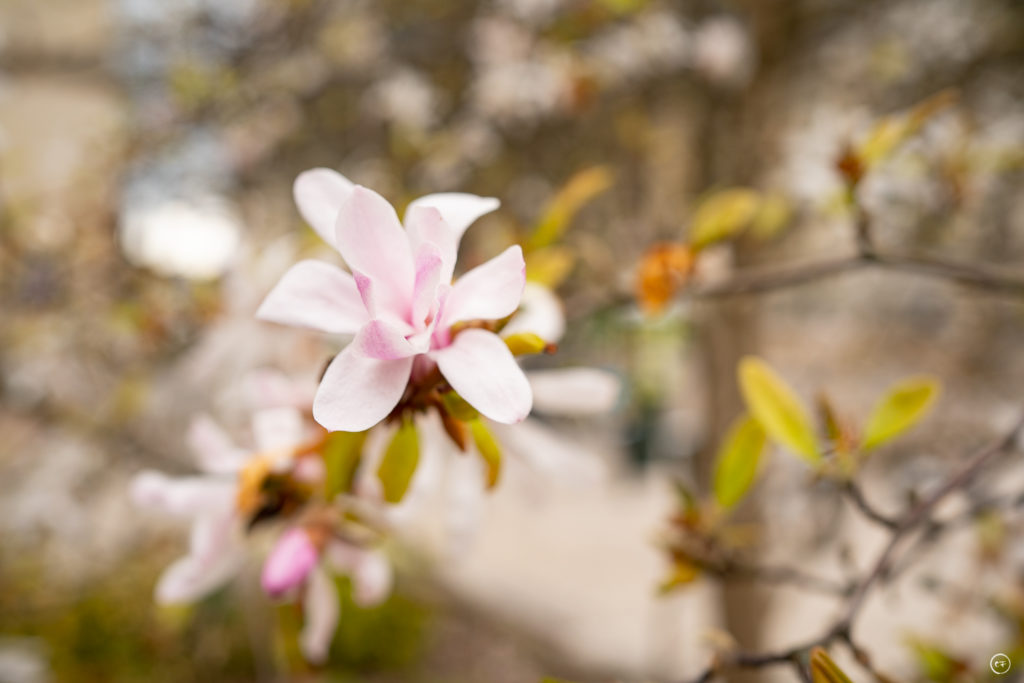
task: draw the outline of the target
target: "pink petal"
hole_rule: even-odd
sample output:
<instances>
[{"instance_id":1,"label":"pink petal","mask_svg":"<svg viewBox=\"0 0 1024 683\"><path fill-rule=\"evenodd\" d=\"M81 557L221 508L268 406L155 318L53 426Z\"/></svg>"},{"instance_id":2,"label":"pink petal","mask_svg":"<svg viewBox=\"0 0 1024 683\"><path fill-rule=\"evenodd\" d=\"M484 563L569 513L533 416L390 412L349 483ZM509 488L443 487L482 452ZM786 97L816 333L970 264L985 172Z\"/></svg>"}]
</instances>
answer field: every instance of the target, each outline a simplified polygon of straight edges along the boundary
<instances>
[{"instance_id":1,"label":"pink petal","mask_svg":"<svg viewBox=\"0 0 1024 683\"><path fill-rule=\"evenodd\" d=\"M377 193L357 185L339 211L336 224L336 238L339 251L351 270L360 272L372 280L378 305L386 307L400 318L408 316L414 276L412 255L408 237L391 205Z\"/></svg>"},{"instance_id":2,"label":"pink petal","mask_svg":"<svg viewBox=\"0 0 1024 683\"><path fill-rule=\"evenodd\" d=\"M415 202L407 210L405 216L405 224L411 242L414 248L419 248L425 243L430 243L438 248L442 264L439 276L439 281L446 284L451 282L457 257L458 237L454 231L443 219L440 212L435 207L421 206L415 206Z\"/></svg>"},{"instance_id":3,"label":"pink petal","mask_svg":"<svg viewBox=\"0 0 1024 683\"><path fill-rule=\"evenodd\" d=\"M196 456L198 467L205 472L221 474L237 472L248 461L248 454L236 446L224 430L207 415L199 415L191 422L185 439Z\"/></svg>"},{"instance_id":4,"label":"pink petal","mask_svg":"<svg viewBox=\"0 0 1024 683\"><path fill-rule=\"evenodd\" d=\"M415 354L416 350L405 337L402 330L382 320L373 320L361 329L351 345L357 352L370 358L382 360L393 360L407 358Z\"/></svg>"},{"instance_id":5,"label":"pink petal","mask_svg":"<svg viewBox=\"0 0 1024 683\"><path fill-rule=\"evenodd\" d=\"M301 173L296 179L293 186L293 194L300 212L308 224L331 246L336 246L335 233L336 217L341 206L350 195L354 185L342 175L332 170L324 168L316 168Z\"/></svg>"},{"instance_id":6,"label":"pink petal","mask_svg":"<svg viewBox=\"0 0 1024 683\"><path fill-rule=\"evenodd\" d=\"M330 431L363 431L373 426L386 417L399 401L408 382L413 361L412 357L390 360L383 360L367 357L351 345L339 353L329 366L322 380L313 403L313 416L316 421Z\"/></svg>"},{"instance_id":7,"label":"pink petal","mask_svg":"<svg viewBox=\"0 0 1024 683\"><path fill-rule=\"evenodd\" d=\"M501 332L502 337L525 332L536 334L545 341L551 343L557 343L565 332L565 318L561 302L547 287L528 281L525 286L518 310Z\"/></svg>"},{"instance_id":8,"label":"pink petal","mask_svg":"<svg viewBox=\"0 0 1024 683\"><path fill-rule=\"evenodd\" d=\"M525 285L525 263L520 246L514 245L495 257L468 272L456 281L446 301L443 325L448 327L457 322L477 319L494 320L503 318L513 313L519 305Z\"/></svg>"},{"instance_id":9,"label":"pink petal","mask_svg":"<svg viewBox=\"0 0 1024 683\"><path fill-rule=\"evenodd\" d=\"M496 334L480 329L468 329L459 333L448 347L431 353L444 377L457 393L485 416L497 422L508 424L518 422L525 418L531 409L532 395L528 381L506 345Z\"/></svg>"},{"instance_id":10,"label":"pink petal","mask_svg":"<svg viewBox=\"0 0 1024 683\"><path fill-rule=\"evenodd\" d=\"M258 319L289 325L306 327L331 333L344 334L354 333L369 317L361 299L353 277L340 269L327 263L313 260L305 260L292 266L263 301L256 314Z\"/></svg>"},{"instance_id":11,"label":"pink petal","mask_svg":"<svg viewBox=\"0 0 1024 683\"><path fill-rule=\"evenodd\" d=\"M416 329L425 329L427 317L436 312L437 295L443 266L443 259L439 248L431 242L426 242L418 246L415 263L416 271L412 306L411 321Z\"/></svg>"},{"instance_id":12,"label":"pink petal","mask_svg":"<svg viewBox=\"0 0 1024 683\"><path fill-rule=\"evenodd\" d=\"M326 661L340 616L340 606L339 597L333 582L322 570L316 569L311 573L303 602L304 625L300 637L300 645L304 656L310 663L321 664Z\"/></svg>"},{"instance_id":13,"label":"pink petal","mask_svg":"<svg viewBox=\"0 0 1024 683\"><path fill-rule=\"evenodd\" d=\"M265 561L261 577L261 584L265 592L272 597L279 597L299 586L316 566L319 558L319 551L305 531L299 528L291 528L279 538Z\"/></svg>"},{"instance_id":14,"label":"pink petal","mask_svg":"<svg viewBox=\"0 0 1024 683\"><path fill-rule=\"evenodd\" d=\"M472 194L451 192L426 195L411 202L407 210L407 216L412 209L420 207L435 207L455 234L456 246L467 228L480 217L497 209L500 205L500 201L496 198L482 197Z\"/></svg>"},{"instance_id":15,"label":"pink petal","mask_svg":"<svg viewBox=\"0 0 1024 683\"><path fill-rule=\"evenodd\" d=\"M364 308L371 319L378 317L378 308L372 280L367 276L355 270L353 274L358 293Z\"/></svg>"}]
</instances>

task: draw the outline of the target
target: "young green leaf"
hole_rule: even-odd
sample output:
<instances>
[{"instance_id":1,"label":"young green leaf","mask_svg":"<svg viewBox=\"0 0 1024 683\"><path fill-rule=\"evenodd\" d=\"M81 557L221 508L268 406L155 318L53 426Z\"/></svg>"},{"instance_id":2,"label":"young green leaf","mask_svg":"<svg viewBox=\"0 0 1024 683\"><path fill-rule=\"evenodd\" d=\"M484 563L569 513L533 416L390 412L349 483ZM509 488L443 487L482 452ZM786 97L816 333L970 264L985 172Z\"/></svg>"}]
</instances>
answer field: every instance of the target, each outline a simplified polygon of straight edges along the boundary
<instances>
[{"instance_id":1,"label":"young green leaf","mask_svg":"<svg viewBox=\"0 0 1024 683\"><path fill-rule=\"evenodd\" d=\"M940 382L936 379L925 375L904 380L892 387L888 391L875 406L868 421L862 445L864 451L871 450L905 432L925 416L940 390Z\"/></svg>"},{"instance_id":2,"label":"young green leaf","mask_svg":"<svg viewBox=\"0 0 1024 683\"><path fill-rule=\"evenodd\" d=\"M674 561L670 574L661 583L658 588L659 594L666 594L678 588L689 584L696 580L700 575L700 568L689 560L683 557L677 557Z\"/></svg>"},{"instance_id":3,"label":"young green leaf","mask_svg":"<svg viewBox=\"0 0 1024 683\"><path fill-rule=\"evenodd\" d=\"M384 499L390 503L397 503L402 500L407 490L417 467L419 458L419 441L415 425L411 419L405 419L394 435L385 452L377 473L383 487Z\"/></svg>"},{"instance_id":4,"label":"young green leaf","mask_svg":"<svg viewBox=\"0 0 1024 683\"><path fill-rule=\"evenodd\" d=\"M464 421L468 421L478 418L479 414L473 407L454 391L449 391L442 394L442 400L445 408L451 415L460 420Z\"/></svg>"},{"instance_id":5,"label":"young green leaf","mask_svg":"<svg viewBox=\"0 0 1024 683\"><path fill-rule=\"evenodd\" d=\"M795 452L812 464L818 463L821 457L807 412L795 393L765 362L755 357L746 357L739 363L739 381L742 393L749 411L760 424L769 437Z\"/></svg>"},{"instance_id":6,"label":"young green leaf","mask_svg":"<svg viewBox=\"0 0 1024 683\"><path fill-rule=\"evenodd\" d=\"M694 213L689 233L689 239L695 249L700 249L713 243L729 239L748 227L756 216L760 205L760 196L756 191L744 188L731 188L712 193L701 202Z\"/></svg>"},{"instance_id":7,"label":"young green leaf","mask_svg":"<svg viewBox=\"0 0 1024 683\"><path fill-rule=\"evenodd\" d=\"M487 467L486 482L489 489L496 485L500 476L502 460L502 454L499 444L482 419L477 418L469 423L471 432L477 449Z\"/></svg>"},{"instance_id":8,"label":"young green leaf","mask_svg":"<svg viewBox=\"0 0 1024 683\"><path fill-rule=\"evenodd\" d=\"M747 493L755 481L760 457L766 443L766 435L760 424L753 418L748 415L743 415L734 422L717 454L714 476L713 489L716 500L723 508L730 508L737 504Z\"/></svg>"},{"instance_id":9,"label":"young green leaf","mask_svg":"<svg viewBox=\"0 0 1024 683\"><path fill-rule=\"evenodd\" d=\"M325 496L327 500L331 500L340 493L350 490L356 470L360 460L362 448L368 432L345 432L339 431L330 433L326 438L322 452L326 471L325 480Z\"/></svg>"},{"instance_id":10,"label":"young green leaf","mask_svg":"<svg viewBox=\"0 0 1024 683\"><path fill-rule=\"evenodd\" d=\"M573 175L548 203L526 246L528 250L538 249L552 245L559 240L574 217L588 202L608 189L614 180L613 172L606 166L596 166L582 170Z\"/></svg>"},{"instance_id":11,"label":"young green leaf","mask_svg":"<svg viewBox=\"0 0 1024 683\"><path fill-rule=\"evenodd\" d=\"M534 333L526 332L521 332L512 334L504 339L507 346L514 356L539 354L545 350L547 346L546 341Z\"/></svg>"},{"instance_id":12,"label":"young green leaf","mask_svg":"<svg viewBox=\"0 0 1024 683\"><path fill-rule=\"evenodd\" d=\"M526 277L528 281L542 285L550 289L555 289L567 278L575 264L577 258L571 248L557 245L553 245L530 251L526 259Z\"/></svg>"},{"instance_id":13,"label":"young green leaf","mask_svg":"<svg viewBox=\"0 0 1024 683\"><path fill-rule=\"evenodd\" d=\"M852 683L851 679L839 668L823 648L817 646L811 653L810 659L811 679L813 683Z\"/></svg>"}]
</instances>

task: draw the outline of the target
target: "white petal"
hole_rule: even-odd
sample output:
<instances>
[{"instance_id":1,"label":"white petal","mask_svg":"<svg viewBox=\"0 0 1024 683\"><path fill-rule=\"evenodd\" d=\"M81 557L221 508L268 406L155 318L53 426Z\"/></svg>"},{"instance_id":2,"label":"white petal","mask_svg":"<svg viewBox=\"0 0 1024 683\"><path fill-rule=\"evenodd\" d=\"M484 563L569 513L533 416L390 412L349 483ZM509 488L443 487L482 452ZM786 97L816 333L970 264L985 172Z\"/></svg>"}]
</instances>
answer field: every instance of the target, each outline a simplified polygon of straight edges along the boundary
<instances>
[{"instance_id":1,"label":"white petal","mask_svg":"<svg viewBox=\"0 0 1024 683\"><path fill-rule=\"evenodd\" d=\"M404 392L409 378L413 361L412 357L390 360L380 360L362 355L352 344L342 351L330 364L322 380L313 405L314 419L329 431L362 431L373 426L385 418L396 405Z\"/></svg>"},{"instance_id":2,"label":"white petal","mask_svg":"<svg viewBox=\"0 0 1024 683\"><path fill-rule=\"evenodd\" d=\"M311 405L313 384L296 381L278 370L270 368L258 368L246 374L241 384L241 392L253 410L281 407L300 407L307 408Z\"/></svg>"},{"instance_id":3,"label":"white petal","mask_svg":"<svg viewBox=\"0 0 1024 683\"><path fill-rule=\"evenodd\" d=\"M293 186L293 194L297 205L304 219L330 246L335 246L335 224L339 209L350 194L354 185L346 178L335 171L324 168L315 168L302 173L297 177Z\"/></svg>"},{"instance_id":4,"label":"white petal","mask_svg":"<svg viewBox=\"0 0 1024 683\"><path fill-rule=\"evenodd\" d=\"M352 575L353 587L353 601L361 607L368 608L381 604L390 595L393 579L392 567L384 553L378 550L363 550Z\"/></svg>"},{"instance_id":5,"label":"white petal","mask_svg":"<svg viewBox=\"0 0 1024 683\"><path fill-rule=\"evenodd\" d=\"M414 265L409 239L393 208L382 196L368 189L357 185L339 210L335 232L339 251L352 271L361 273L371 280L378 306L384 306L399 318L408 319L414 278Z\"/></svg>"},{"instance_id":6,"label":"white petal","mask_svg":"<svg viewBox=\"0 0 1024 683\"><path fill-rule=\"evenodd\" d=\"M305 327L330 333L349 334L356 332L369 317L354 280L353 276L330 264L314 260L301 261L290 268L262 302L256 314L259 319L286 325Z\"/></svg>"},{"instance_id":7,"label":"white petal","mask_svg":"<svg viewBox=\"0 0 1024 683\"><path fill-rule=\"evenodd\" d=\"M373 320L362 328L350 345L354 352L372 359L391 360L407 358L417 353L417 349L406 339L402 329L382 320Z\"/></svg>"},{"instance_id":8,"label":"white petal","mask_svg":"<svg viewBox=\"0 0 1024 683\"><path fill-rule=\"evenodd\" d=\"M573 442L534 419L528 419L513 427L493 424L492 429L507 453L511 452L544 477L568 483L593 486L607 477L607 467L597 456L583 452L578 443Z\"/></svg>"},{"instance_id":9,"label":"white petal","mask_svg":"<svg viewBox=\"0 0 1024 683\"><path fill-rule=\"evenodd\" d=\"M497 256L471 270L456 280L446 300L443 325L450 326L457 322L477 319L490 320L501 319L515 312L521 300L525 284L525 263L521 247L514 245Z\"/></svg>"},{"instance_id":10,"label":"white petal","mask_svg":"<svg viewBox=\"0 0 1024 683\"><path fill-rule=\"evenodd\" d=\"M423 243L430 243L438 248L442 261L442 265L439 277L440 282L447 284L451 282L457 257L458 237L452 228L446 223L438 210L434 207L422 206L415 206L415 201L406 212L404 222L413 248L418 249Z\"/></svg>"},{"instance_id":11,"label":"white petal","mask_svg":"<svg viewBox=\"0 0 1024 683\"><path fill-rule=\"evenodd\" d=\"M578 415L590 415L610 412L615 406L621 392L621 383L617 375L611 372L594 368L582 367L533 371L526 374L534 394L534 410L551 414L571 416Z\"/></svg>"},{"instance_id":12,"label":"white petal","mask_svg":"<svg viewBox=\"0 0 1024 683\"><path fill-rule=\"evenodd\" d=\"M130 495L134 503L142 508L152 509L178 516L190 518L200 514L229 509L233 504L236 490L235 481L208 476L170 477L154 470L145 470L135 476L131 484Z\"/></svg>"},{"instance_id":13,"label":"white petal","mask_svg":"<svg viewBox=\"0 0 1024 683\"><path fill-rule=\"evenodd\" d=\"M446 531L446 548L450 557L455 558L464 556L470 549L477 537L480 529L485 495L485 473L481 458L475 453L449 459L445 482L445 501L444 520Z\"/></svg>"},{"instance_id":14,"label":"white petal","mask_svg":"<svg viewBox=\"0 0 1024 683\"><path fill-rule=\"evenodd\" d=\"M534 333L546 342L555 343L561 339L565 330L565 317L560 300L547 288L534 282L526 282L518 310L501 332L503 337L518 333Z\"/></svg>"},{"instance_id":15,"label":"white petal","mask_svg":"<svg viewBox=\"0 0 1024 683\"><path fill-rule=\"evenodd\" d=\"M323 664L327 659L330 648L340 617L340 604L338 595L332 579L323 570L318 568L311 573L307 585L303 603L304 624L300 636L300 645L305 658L313 664Z\"/></svg>"},{"instance_id":16,"label":"white petal","mask_svg":"<svg viewBox=\"0 0 1024 683\"><path fill-rule=\"evenodd\" d=\"M411 322L417 330L427 329L427 318L437 313L438 303L438 290L444 265L440 250L437 246L429 242L425 242L417 248L415 263L416 272L411 310Z\"/></svg>"},{"instance_id":17,"label":"white petal","mask_svg":"<svg viewBox=\"0 0 1024 683\"><path fill-rule=\"evenodd\" d=\"M235 445L225 431L207 415L200 415L192 420L186 436L186 440L196 457L197 466L205 472L222 474L236 472L248 461L248 453Z\"/></svg>"},{"instance_id":18,"label":"white petal","mask_svg":"<svg viewBox=\"0 0 1024 683\"><path fill-rule=\"evenodd\" d=\"M284 449L298 445L304 438L304 428L302 414L297 409L288 407L262 409L252 414L252 426L256 447L261 451Z\"/></svg>"},{"instance_id":19,"label":"white petal","mask_svg":"<svg viewBox=\"0 0 1024 683\"><path fill-rule=\"evenodd\" d=\"M236 575L244 560L244 552L237 536L237 521L230 516L200 518L193 527L189 554L175 562L164 571L156 586L155 597L160 604L172 604L193 602L216 590Z\"/></svg>"},{"instance_id":20,"label":"white petal","mask_svg":"<svg viewBox=\"0 0 1024 683\"><path fill-rule=\"evenodd\" d=\"M456 246L467 228L480 217L497 209L500 205L500 201L496 198L486 197L465 193L450 192L432 194L421 197L411 202L405 214L418 207L435 207L455 234Z\"/></svg>"},{"instance_id":21,"label":"white petal","mask_svg":"<svg viewBox=\"0 0 1024 683\"><path fill-rule=\"evenodd\" d=\"M486 417L501 423L513 423L524 419L531 409L532 394L528 381L506 345L496 334L480 329L467 329L458 334L450 346L431 353L445 378L456 392Z\"/></svg>"}]
</instances>

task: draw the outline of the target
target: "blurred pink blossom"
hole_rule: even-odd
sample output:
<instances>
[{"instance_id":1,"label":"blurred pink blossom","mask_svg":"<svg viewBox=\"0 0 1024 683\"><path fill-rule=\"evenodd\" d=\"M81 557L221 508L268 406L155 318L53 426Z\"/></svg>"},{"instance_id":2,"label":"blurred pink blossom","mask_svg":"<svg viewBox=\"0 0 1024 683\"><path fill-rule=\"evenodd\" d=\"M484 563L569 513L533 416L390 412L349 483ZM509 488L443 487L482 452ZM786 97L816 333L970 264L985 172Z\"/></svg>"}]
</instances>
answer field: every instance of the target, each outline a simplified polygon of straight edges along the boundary
<instances>
[{"instance_id":1,"label":"blurred pink blossom","mask_svg":"<svg viewBox=\"0 0 1024 683\"><path fill-rule=\"evenodd\" d=\"M261 586L271 597L280 597L303 583L318 561L319 551L308 533L300 528L292 528L280 536L265 561L261 577Z\"/></svg>"},{"instance_id":2,"label":"blurred pink blossom","mask_svg":"<svg viewBox=\"0 0 1024 683\"><path fill-rule=\"evenodd\" d=\"M304 438L304 427L300 413L292 409L280 408L255 412L253 417L254 451L241 448L209 417L201 416L194 420L187 436L202 475L174 477L150 469L139 473L132 482L131 495L137 506L191 519L190 552L166 569L156 585L156 600L163 604L187 603L197 600L219 588L236 575L246 556L243 533L247 520L239 505L239 498L244 486L244 472L248 469L265 467L270 471L284 471L293 464L289 447L299 444Z\"/></svg>"}]
</instances>

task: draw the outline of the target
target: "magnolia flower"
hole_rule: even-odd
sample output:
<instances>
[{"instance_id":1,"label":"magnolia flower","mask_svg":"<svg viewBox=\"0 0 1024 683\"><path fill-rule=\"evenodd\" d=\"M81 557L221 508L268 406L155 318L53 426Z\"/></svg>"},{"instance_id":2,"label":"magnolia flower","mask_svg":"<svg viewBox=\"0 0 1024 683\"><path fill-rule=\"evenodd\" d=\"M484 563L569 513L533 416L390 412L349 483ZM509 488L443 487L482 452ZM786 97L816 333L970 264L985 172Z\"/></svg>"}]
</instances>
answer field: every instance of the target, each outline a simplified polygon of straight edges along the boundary
<instances>
[{"instance_id":1,"label":"magnolia flower","mask_svg":"<svg viewBox=\"0 0 1024 683\"><path fill-rule=\"evenodd\" d=\"M156 600L163 604L192 602L214 591L234 577L246 557L242 532L258 505L258 487L269 473L284 471L291 467L293 448L303 440L304 432L301 414L293 409L280 408L256 412L253 417L255 451L250 452L235 445L224 431L208 417L201 417L192 423L187 439L197 458L197 465L205 474L198 476L172 477L149 469L138 474L132 483L131 496L137 505L193 520L189 553L166 569L156 585Z\"/></svg>"},{"instance_id":2,"label":"magnolia flower","mask_svg":"<svg viewBox=\"0 0 1024 683\"><path fill-rule=\"evenodd\" d=\"M391 205L377 193L351 183L335 171L315 168L298 176L293 190L302 217L331 245L337 249L352 273L319 261L302 261L291 268L266 298L256 314L260 319L336 333L356 335L327 368L314 400L313 417L330 431L363 431L377 424L395 410L410 383L428 378L437 370L454 390L482 414L499 423L516 423L527 416L533 402L529 384L505 343L493 332L473 326L474 321L502 319L514 313L519 305L525 282L525 265L521 249L516 245L452 282L459 241L466 228L480 216L498 208L498 200L457 193L429 195L413 201L406 212L404 229Z\"/></svg>"},{"instance_id":3,"label":"magnolia flower","mask_svg":"<svg viewBox=\"0 0 1024 683\"><path fill-rule=\"evenodd\" d=\"M408 491L400 504L378 509L392 529L414 545L435 534L429 532L432 520L426 510L437 504L443 531L442 546L449 557L459 557L470 547L480 525L486 490L486 470L473 442L467 445L468 452L460 453L436 414L426 413L414 417L419 439L419 462ZM591 454L582 451L580 445L539 420L531 417L516 425L489 424L503 454L502 469L511 472L514 468L539 474L544 478L586 485L598 483L605 473L602 463ZM533 410L551 417L583 418L606 414L614 408L622 388L618 377L610 371L585 366L530 371L526 373L534 397ZM565 330L565 317L559 299L546 287L528 281L519 310L502 329L501 336L531 332L552 343L559 341ZM362 500L381 500L382 492L377 470L396 425L380 425L369 432L355 487ZM525 480L529 483L538 481L536 475Z\"/></svg>"}]
</instances>

